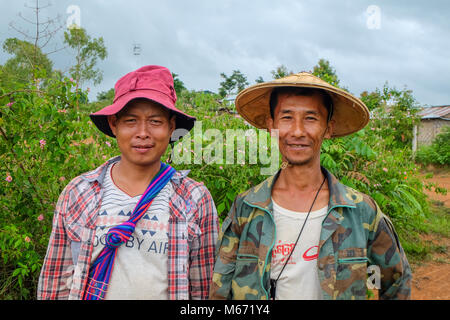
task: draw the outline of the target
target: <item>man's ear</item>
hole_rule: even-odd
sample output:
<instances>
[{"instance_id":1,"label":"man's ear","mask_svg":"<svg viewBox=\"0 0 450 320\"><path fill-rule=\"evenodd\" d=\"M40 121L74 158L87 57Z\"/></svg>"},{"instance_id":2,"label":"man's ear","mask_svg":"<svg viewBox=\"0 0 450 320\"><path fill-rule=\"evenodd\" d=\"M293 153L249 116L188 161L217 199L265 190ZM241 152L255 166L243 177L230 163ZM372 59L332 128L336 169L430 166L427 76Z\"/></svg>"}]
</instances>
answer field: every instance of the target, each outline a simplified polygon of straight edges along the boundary
<instances>
[{"instance_id":1,"label":"man's ear","mask_svg":"<svg viewBox=\"0 0 450 320\"><path fill-rule=\"evenodd\" d=\"M117 127L117 116L115 115L109 115L108 117L107 115L107 120L113 134L116 135Z\"/></svg>"},{"instance_id":2,"label":"man's ear","mask_svg":"<svg viewBox=\"0 0 450 320\"><path fill-rule=\"evenodd\" d=\"M169 144L172 140L172 135L176 128L176 117L175 115L171 115L169 119Z\"/></svg>"},{"instance_id":3,"label":"man's ear","mask_svg":"<svg viewBox=\"0 0 450 320\"><path fill-rule=\"evenodd\" d=\"M329 121L328 121L327 125L327 129L325 134L324 137L326 139L330 139L332 136L334 131L335 120L333 119Z\"/></svg>"},{"instance_id":4,"label":"man's ear","mask_svg":"<svg viewBox=\"0 0 450 320\"><path fill-rule=\"evenodd\" d=\"M174 115L173 114L169 120L169 126L170 134L171 136L176 127L176 116Z\"/></svg>"}]
</instances>

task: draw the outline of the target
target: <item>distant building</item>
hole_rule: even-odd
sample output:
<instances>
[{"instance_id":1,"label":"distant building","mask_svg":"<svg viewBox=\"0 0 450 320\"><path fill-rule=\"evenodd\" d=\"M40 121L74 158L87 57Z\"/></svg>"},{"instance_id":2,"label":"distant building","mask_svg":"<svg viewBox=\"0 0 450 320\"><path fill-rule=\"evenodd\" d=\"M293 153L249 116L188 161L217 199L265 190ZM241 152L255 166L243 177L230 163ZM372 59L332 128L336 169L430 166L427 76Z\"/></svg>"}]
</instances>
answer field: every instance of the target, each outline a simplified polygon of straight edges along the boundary
<instances>
[{"instance_id":1,"label":"distant building","mask_svg":"<svg viewBox=\"0 0 450 320\"><path fill-rule=\"evenodd\" d=\"M421 118L421 122L419 126L414 126L413 151L416 151L417 148L423 145L430 145L438 133L439 134L443 126L450 126L450 104L445 106L438 106L423 108L418 114Z\"/></svg>"}]
</instances>

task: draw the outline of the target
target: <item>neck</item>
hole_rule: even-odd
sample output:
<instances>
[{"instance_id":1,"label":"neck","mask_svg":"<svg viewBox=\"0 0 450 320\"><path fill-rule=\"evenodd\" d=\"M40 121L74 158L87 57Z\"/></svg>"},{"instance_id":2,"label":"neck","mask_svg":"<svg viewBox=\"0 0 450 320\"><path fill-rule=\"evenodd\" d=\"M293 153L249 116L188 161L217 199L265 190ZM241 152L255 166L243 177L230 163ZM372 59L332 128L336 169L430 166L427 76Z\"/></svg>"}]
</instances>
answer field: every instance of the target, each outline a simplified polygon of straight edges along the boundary
<instances>
[{"instance_id":1,"label":"neck","mask_svg":"<svg viewBox=\"0 0 450 320\"><path fill-rule=\"evenodd\" d=\"M295 190L300 191L315 191L319 188L323 181L325 177L322 172L320 166L320 162L308 164L301 165L297 165L289 164L285 169L281 170L279 177L277 180L278 185L287 189ZM325 189L327 185L323 185L323 189Z\"/></svg>"},{"instance_id":2,"label":"neck","mask_svg":"<svg viewBox=\"0 0 450 320\"><path fill-rule=\"evenodd\" d=\"M155 175L159 172L160 168L160 160L150 165L142 166L136 165L127 161L123 157L113 168L112 174L115 182L122 188L131 194L138 193L142 193L146 188Z\"/></svg>"}]
</instances>

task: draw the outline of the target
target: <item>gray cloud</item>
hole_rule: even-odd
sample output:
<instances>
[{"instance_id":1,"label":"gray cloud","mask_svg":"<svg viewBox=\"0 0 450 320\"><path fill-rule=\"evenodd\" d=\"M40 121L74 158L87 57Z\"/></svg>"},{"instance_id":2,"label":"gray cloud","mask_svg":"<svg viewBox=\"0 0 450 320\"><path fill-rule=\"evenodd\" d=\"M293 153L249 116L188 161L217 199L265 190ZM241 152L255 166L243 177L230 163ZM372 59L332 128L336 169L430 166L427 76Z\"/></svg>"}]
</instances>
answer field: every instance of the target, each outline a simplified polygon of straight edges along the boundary
<instances>
[{"instance_id":1,"label":"gray cloud","mask_svg":"<svg viewBox=\"0 0 450 320\"><path fill-rule=\"evenodd\" d=\"M216 91L219 86L221 71L230 74L237 69L246 74L250 84L260 75L268 81L271 77L270 71L283 64L293 71L311 70L320 58L328 59L337 72L342 84L358 96L363 91L382 87L385 82L398 88L406 87L412 90L419 103L429 105L450 104L450 85L447 79L450 72L449 54L450 50L450 4L446 1L334 1L330 0L318 1L270 0L248 1L225 0L219 1L148 1L141 0L119 1L102 1L74 0L55 2L46 13L51 16L61 13L64 22L68 17L66 10L69 5L79 5L81 12L81 25L94 37L103 36L108 49L108 58L99 65L104 73L104 81L99 85L91 88L92 98L99 91L108 90L124 74L146 64L158 64L166 66L179 75L189 89ZM0 30L0 40L19 35L9 28L6 22L14 20L21 24L17 17L18 12L29 12L20 1L6 4L4 0L0 5L0 17L4 22ZM376 5L380 11L380 29L369 29L367 23L370 17L366 11L370 5ZM65 50L51 56L57 68L64 69L70 62L70 52ZM143 49L140 56L134 56L133 43L139 43ZM9 58L1 52L0 64Z\"/></svg>"}]
</instances>

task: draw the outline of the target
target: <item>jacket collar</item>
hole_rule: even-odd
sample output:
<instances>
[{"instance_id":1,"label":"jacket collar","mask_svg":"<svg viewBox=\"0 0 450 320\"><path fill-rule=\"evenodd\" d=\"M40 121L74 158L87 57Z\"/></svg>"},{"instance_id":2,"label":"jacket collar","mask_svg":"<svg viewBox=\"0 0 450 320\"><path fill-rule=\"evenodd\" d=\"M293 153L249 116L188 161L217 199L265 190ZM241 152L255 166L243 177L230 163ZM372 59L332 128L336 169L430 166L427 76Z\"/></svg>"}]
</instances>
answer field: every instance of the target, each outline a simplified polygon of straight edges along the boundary
<instances>
[{"instance_id":1,"label":"jacket collar","mask_svg":"<svg viewBox=\"0 0 450 320\"><path fill-rule=\"evenodd\" d=\"M273 186L281 171L281 168L277 173L244 193L244 201L250 205L262 208L271 212L273 207L272 206L271 195ZM356 207L355 203L352 198L353 193L349 192L349 188L338 181L336 177L323 167L320 168L327 179L330 195L328 207L328 211L337 207Z\"/></svg>"}]
</instances>

